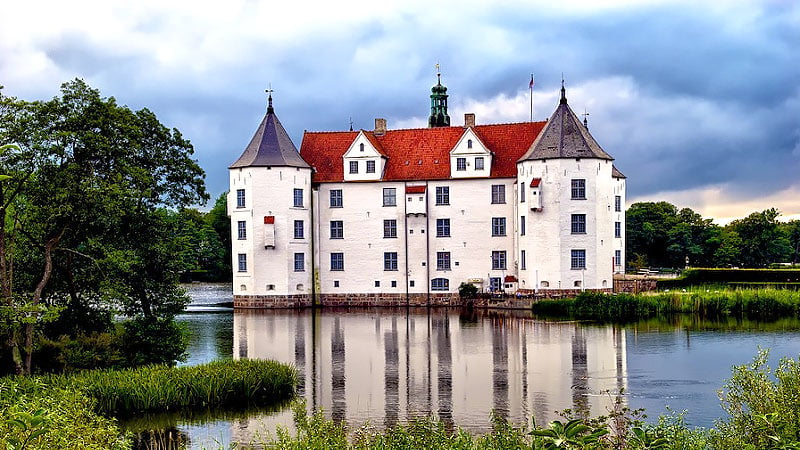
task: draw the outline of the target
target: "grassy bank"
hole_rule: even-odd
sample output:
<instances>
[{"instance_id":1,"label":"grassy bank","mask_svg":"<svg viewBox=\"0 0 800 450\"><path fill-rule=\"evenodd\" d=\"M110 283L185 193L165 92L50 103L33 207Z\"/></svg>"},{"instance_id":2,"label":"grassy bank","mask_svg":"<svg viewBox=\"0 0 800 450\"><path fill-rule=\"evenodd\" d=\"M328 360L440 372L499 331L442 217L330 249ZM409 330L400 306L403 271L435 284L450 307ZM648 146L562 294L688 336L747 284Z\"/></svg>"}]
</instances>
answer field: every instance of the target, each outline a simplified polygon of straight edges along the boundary
<instances>
[{"instance_id":1,"label":"grassy bank","mask_svg":"<svg viewBox=\"0 0 800 450\"><path fill-rule=\"evenodd\" d=\"M581 414L565 414L563 419L541 426L514 425L493 416L493 432L479 436L472 435L459 428L449 432L444 423L433 418L421 418L381 431L368 427L349 431L344 424L325 419L321 411L307 416L304 404L296 404L294 417L297 433L293 435L280 428L274 436L268 436L253 443L256 447L289 449L312 448L345 449L398 449L415 448L438 449L497 449L518 448L541 449L679 449L683 450L778 449L800 449L800 360L788 358L781 360L775 369L767 365L768 352L761 350L751 364L734 367L730 378L720 390L721 407L727 416L715 422L715 427L710 429L686 427L681 414L661 416L655 424L643 423L641 411L631 411L620 398L607 416L588 418Z\"/></svg>"},{"instance_id":2,"label":"grassy bank","mask_svg":"<svg viewBox=\"0 0 800 450\"><path fill-rule=\"evenodd\" d=\"M292 398L297 375L291 367L272 361L248 360L215 362L197 366L174 368L163 366L152 366L123 370L98 370L69 375L51 375L40 377L9 377L0 379L0 450L15 448L125 448L129 445L127 437L122 435L113 417L120 417L142 412L179 410L193 408L218 408L262 405Z\"/></svg>"},{"instance_id":3,"label":"grassy bank","mask_svg":"<svg viewBox=\"0 0 800 450\"><path fill-rule=\"evenodd\" d=\"M607 294L592 292L583 292L573 299L543 300L533 304L533 312L542 315L608 321L623 321L643 319L663 315L683 313L688 314L696 314L702 317L719 317L732 316L763 320L771 320L783 317L798 317L800 313L800 291L772 289L743 289L733 290L710 286L704 288L637 294Z\"/></svg>"}]
</instances>

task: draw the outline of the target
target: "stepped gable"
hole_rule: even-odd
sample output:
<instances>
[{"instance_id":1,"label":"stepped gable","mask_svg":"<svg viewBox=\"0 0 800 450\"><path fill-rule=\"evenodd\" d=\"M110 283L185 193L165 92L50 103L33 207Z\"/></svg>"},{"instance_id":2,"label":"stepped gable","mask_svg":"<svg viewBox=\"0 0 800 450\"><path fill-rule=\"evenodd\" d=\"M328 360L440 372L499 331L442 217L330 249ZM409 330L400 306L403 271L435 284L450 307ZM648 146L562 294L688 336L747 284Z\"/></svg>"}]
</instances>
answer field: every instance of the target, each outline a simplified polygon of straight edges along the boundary
<instances>
[{"instance_id":1,"label":"stepped gable","mask_svg":"<svg viewBox=\"0 0 800 450\"><path fill-rule=\"evenodd\" d=\"M560 104L548 121L544 128L530 148L519 161L530 160L566 158L593 158L611 160L615 159L602 149L568 105L563 84L562 83Z\"/></svg>"},{"instance_id":2,"label":"stepped gable","mask_svg":"<svg viewBox=\"0 0 800 450\"><path fill-rule=\"evenodd\" d=\"M450 179L450 153L467 129L460 127L433 127L435 128L388 130L378 135L373 131L361 130L380 153L387 158L382 181L405 181ZM512 178L516 176L516 162L531 145L544 126L545 122L525 122L519 123L474 126L473 130L493 155L490 178ZM299 154L315 169L313 182L343 182L342 158L359 133L353 132L305 132Z\"/></svg>"},{"instance_id":3,"label":"stepped gable","mask_svg":"<svg viewBox=\"0 0 800 450\"><path fill-rule=\"evenodd\" d=\"M238 168L260 166L273 166L278 167L283 166L309 168L310 167L301 157L286 131L275 114L272 104L272 98L270 93L267 112L252 139L242 154L229 168Z\"/></svg>"}]
</instances>

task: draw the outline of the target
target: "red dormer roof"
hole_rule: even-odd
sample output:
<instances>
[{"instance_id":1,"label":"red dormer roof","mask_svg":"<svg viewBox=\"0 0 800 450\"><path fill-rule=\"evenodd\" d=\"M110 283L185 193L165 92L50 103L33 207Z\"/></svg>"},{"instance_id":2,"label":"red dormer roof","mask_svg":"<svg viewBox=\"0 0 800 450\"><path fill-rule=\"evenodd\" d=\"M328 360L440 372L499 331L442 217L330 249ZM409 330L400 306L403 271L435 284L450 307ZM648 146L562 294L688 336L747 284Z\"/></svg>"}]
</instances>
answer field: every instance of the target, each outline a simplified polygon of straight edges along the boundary
<instances>
[{"instance_id":1,"label":"red dormer roof","mask_svg":"<svg viewBox=\"0 0 800 450\"><path fill-rule=\"evenodd\" d=\"M541 182L541 178L533 178L530 183L530 187L539 187Z\"/></svg>"},{"instance_id":2,"label":"red dormer roof","mask_svg":"<svg viewBox=\"0 0 800 450\"><path fill-rule=\"evenodd\" d=\"M383 181L404 181L450 179L450 153L466 130L462 127L438 127L419 129L389 130L378 136L372 131L363 131L368 139L387 159L383 177ZM473 127L473 131L493 154L493 161L490 174L491 178L512 178L516 176L516 162L529 148L544 126L546 122L527 122L510 124L482 125ZM313 182L343 182L343 170L342 157L357 136L358 132L305 132L299 153L315 170Z\"/></svg>"},{"instance_id":3,"label":"red dormer roof","mask_svg":"<svg viewBox=\"0 0 800 450\"><path fill-rule=\"evenodd\" d=\"M426 191L426 186L424 185L419 185L417 186L406 186L405 190L407 194L416 194L425 193Z\"/></svg>"}]
</instances>

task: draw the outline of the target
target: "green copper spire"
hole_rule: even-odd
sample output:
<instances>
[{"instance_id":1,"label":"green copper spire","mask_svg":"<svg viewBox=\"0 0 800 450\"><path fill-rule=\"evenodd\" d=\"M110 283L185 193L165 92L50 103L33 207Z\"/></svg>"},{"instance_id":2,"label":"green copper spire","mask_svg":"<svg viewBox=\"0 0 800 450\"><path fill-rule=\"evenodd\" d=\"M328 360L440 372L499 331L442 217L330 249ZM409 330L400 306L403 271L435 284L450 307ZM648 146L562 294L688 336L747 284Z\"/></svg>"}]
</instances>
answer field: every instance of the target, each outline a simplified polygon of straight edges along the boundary
<instances>
[{"instance_id":1,"label":"green copper spire","mask_svg":"<svg viewBox=\"0 0 800 450\"><path fill-rule=\"evenodd\" d=\"M439 64L436 64L437 72L437 85L432 87L430 96L431 102L431 113L429 119L429 128L450 126L450 118L447 111L447 88L441 84L441 74L439 70Z\"/></svg>"}]
</instances>

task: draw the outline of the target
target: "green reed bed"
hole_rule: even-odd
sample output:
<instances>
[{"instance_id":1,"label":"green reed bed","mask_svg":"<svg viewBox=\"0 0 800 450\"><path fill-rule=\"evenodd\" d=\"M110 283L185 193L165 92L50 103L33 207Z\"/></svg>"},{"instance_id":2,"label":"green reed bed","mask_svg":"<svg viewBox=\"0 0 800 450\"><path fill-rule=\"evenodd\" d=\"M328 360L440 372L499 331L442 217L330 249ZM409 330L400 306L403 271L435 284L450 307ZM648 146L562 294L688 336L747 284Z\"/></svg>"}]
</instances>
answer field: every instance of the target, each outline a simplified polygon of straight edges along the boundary
<instances>
[{"instance_id":1,"label":"green reed bed","mask_svg":"<svg viewBox=\"0 0 800 450\"><path fill-rule=\"evenodd\" d=\"M219 361L197 366L174 368L162 366L148 366L134 369L110 371L90 371L71 376L74 385L82 386L86 393L97 400L97 410L104 414L122 416L140 412L165 411L198 408L221 408L242 407L250 405L262 405L288 399L293 396L297 378L294 369L278 362L265 360L238 360L234 361Z\"/></svg>"},{"instance_id":2,"label":"green reed bed","mask_svg":"<svg viewBox=\"0 0 800 450\"><path fill-rule=\"evenodd\" d=\"M257 360L216 361L203 365L177 368L162 366L151 366L122 370L97 370L68 375L49 375L38 377L0 377L0 450L23 448L127 448L131 440L122 433L113 417L123 417L142 412L186 410L196 408L237 408L249 406L262 406L286 400L293 396L297 378L295 370L290 366L273 361Z\"/></svg>"},{"instance_id":3,"label":"green reed bed","mask_svg":"<svg viewBox=\"0 0 800 450\"><path fill-rule=\"evenodd\" d=\"M535 313L548 316L557 316L581 319L605 320L634 320L653 317L661 315L686 313L709 317L737 316L753 319L771 320L782 317L800 317L800 291L775 289L741 289L735 290L710 287L706 288L687 289L638 294L609 294L593 292L583 292L573 299L544 300L534 303L532 308Z\"/></svg>"}]
</instances>

